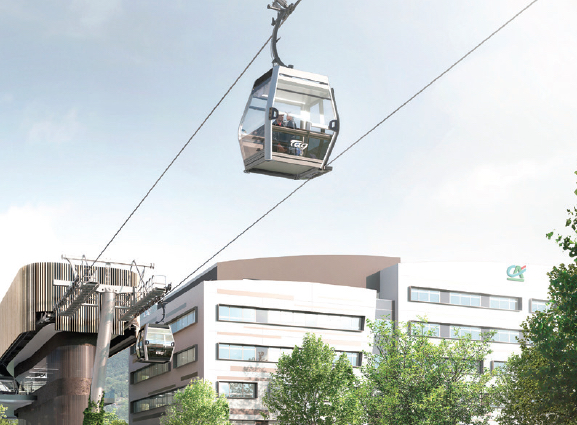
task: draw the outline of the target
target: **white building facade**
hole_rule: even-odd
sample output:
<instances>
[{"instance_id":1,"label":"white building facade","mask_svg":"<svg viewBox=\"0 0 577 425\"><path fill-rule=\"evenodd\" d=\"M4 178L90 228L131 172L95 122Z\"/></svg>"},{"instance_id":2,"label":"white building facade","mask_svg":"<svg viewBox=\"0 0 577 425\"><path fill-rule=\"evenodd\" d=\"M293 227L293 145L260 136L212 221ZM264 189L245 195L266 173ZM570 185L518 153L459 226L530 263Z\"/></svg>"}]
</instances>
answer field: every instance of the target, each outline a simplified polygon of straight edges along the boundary
<instances>
[{"instance_id":1,"label":"white building facade","mask_svg":"<svg viewBox=\"0 0 577 425\"><path fill-rule=\"evenodd\" d=\"M304 335L309 332L320 336L338 352L345 352L355 368L363 363L362 351L371 351L366 321L383 318L404 322L428 321L428 326L438 338L452 338L456 331L477 338L483 332L493 330L497 332L492 346L493 352L484 363L483 367L498 367L513 353L518 353L521 324L533 311L546 307L549 267L499 263L401 263L399 258L358 256L301 256L219 263L201 276L169 295L163 319L163 311L155 307L141 319L143 324L161 320L172 327L175 340L175 354L171 364L151 365L135 362L131 355L130 424L157 425L175 391L186 386L192 379L203 378L214 383L216 391L229 397L230 418L234 425L270 424L261 415L267 411L262 401L270 376L280 355L301 344Z\"/></svg>"},{"instance_id":2,"label":"white building facade","mask_svg":"<svg viewBox=\"0 0 577 425\"><path fill-rule=\"evenodd\" d=\"M470 333L473 339L478 339L481 332L496 331L491 348L494 352L485 360L484 367L499 367L512 353L521 353L517 339L520 335L521 323L531 314L540 309L545 308L549 283L547 274L553 267L540 265L471 262L447 263L422 263L399 263L378 273L380 298L395 299L394 320L404 322L418 322L426 318L428 326L439 338L452 338L457 331L461 335Z\"/></svg>"}]
</instances>

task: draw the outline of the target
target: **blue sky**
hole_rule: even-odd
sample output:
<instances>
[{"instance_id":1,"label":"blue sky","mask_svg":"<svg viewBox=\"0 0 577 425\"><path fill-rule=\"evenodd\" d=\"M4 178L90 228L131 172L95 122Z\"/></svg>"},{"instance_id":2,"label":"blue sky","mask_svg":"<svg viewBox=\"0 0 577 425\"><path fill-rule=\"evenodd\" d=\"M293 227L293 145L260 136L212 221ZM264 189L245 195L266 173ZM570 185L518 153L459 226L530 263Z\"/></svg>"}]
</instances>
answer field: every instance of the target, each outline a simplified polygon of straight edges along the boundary
<instances>
[{"instance_id":1,"label":"blue sky","mask_svg":"<svg viewBox=\"0 0 577 425\"><path fill-rule=\"evenodd\" d=\"M543 234L564 224L565 210L575 204L577 137L577 30L574 25L577 5L573 0L540 1L335 163L333 172L314 180L212 262L240 258L309 254L356 254L400 256L403 261L504 261L508 263L554 264L567 259ZM272 11L266 9L267 1L153 2L63 0L46 3L0 1L0 261L0 297L21 266L35 261L58 261L61 254L94 258L271 33ZM304 0L280 31L279 55L298 69L328 75L335 92L341 118L341 130L335 156L526 5L528 1L380 1ZM155 262L157 272L176 284L300 183L244 173L236 132L253 81L271 67L268 47L259 57L103 256L114 261Z\"/></svg>"}]
</instances>

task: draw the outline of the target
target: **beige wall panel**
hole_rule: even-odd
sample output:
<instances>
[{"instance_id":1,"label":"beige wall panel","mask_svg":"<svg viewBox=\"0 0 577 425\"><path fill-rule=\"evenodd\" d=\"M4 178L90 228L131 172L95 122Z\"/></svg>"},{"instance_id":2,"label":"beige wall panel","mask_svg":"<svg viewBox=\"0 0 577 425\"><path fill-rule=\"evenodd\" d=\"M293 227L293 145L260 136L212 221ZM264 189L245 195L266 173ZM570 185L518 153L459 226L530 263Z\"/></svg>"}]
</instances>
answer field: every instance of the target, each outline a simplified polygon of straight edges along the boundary
<instances>
[{"instance_id":1,"label":"beige wall panel","mask_svg":"<svg viewBox=\"0 0 577 425\"><path fill-rule=\"evenodd\" d=\"M251 279L327 283L335 285L349 286L365 288L367 276L400 262L400 257L363 256L359 255L308 255L303 256L293 256L273 258L263 258L239 260L218 263L218 280L230 280Z\"/></svg>"}]
</instances>

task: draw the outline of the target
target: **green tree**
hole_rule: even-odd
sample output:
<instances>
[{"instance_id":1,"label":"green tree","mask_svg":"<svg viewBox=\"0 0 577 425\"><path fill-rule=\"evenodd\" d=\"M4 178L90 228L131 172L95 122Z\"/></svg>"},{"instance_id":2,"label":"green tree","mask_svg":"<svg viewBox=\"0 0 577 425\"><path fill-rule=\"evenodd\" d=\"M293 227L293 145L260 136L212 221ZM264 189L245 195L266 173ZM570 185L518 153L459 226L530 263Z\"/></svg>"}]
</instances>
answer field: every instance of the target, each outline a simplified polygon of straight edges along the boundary
<instances>
[{"instance_id":1,"label":"green tree","mask_svg":"<svg viewBox=\"0 0 577 425\"><path fill-rule=\"evenodd\" d=\"M97 404L95 401L93 401L89 396L88 404L87 408L83 412L84 416L83 421L83 425L104 425L105 412L103 408L104 404L104 393Z\"/></svg>"},{"instance_id":2,"label":"green tree","mask_svg":"<svg viewBox=\"0 0 577 425\"><path fill-rule=\"evenodd\" d=\"M499 374L499 379L501 383L501 390L498 397L500 402L501 410L497 421L503 425L545 425L558 423L558 413L552 405L543 410L541 405L539 381L535 379L534 371L544 367L547 361L530 347L526 347L520 355L514 355L509 358L505 367Z\"/></svg>"},{"instance_id":3,"label":"green tree","mask_svg":"<svg viewBox=\"0 0 577 425\"><path fill-rule=\"evenodd\" d=\"M504 406L501 413L500 422L504 424L536 424L540 423L577 424L577 264L574 262L568 265L560 264L549 273L549 308L545 311L540 311L529 317L523 324L525 341L521 341L521 354L510 359L501 380L506 387L501 401ZM554 240L572 258L577 258L577 207L567 210L569 216L564 225L571 230L569 236L557 235ZM549 240L553 237L554 231L546 235Z\"/></svg>"},{"instance_id":4,"label":"green tree","mask_svg":"<svg viewBox=\"0 0 577 425\"><path fill-rule=\"evenodd\" d=\"M483 424L489 422L495 390L491 384L492 374L488 371L480 371L479 364L491 351L489 346L492 333L483 334L480 341L472 340L469 335L453 339L432 340L433 331L427 331L424 323L399 324L395 327L391 321L379 320L368 324L374 336L373 354L366 354L367 361L363 368L363 373L365 377L364 392L362 399L368 416L367 420L370 425L412 424L427 425Z\"/></svg>"},{"instance_id":5,"label":"green tree","mask_svg":"<svg viewBox=\"0 0 577 425\"><path fill-rule=\"evenodd\" d=\"M218 397L210 381L200 380L194 380L187 387L175 393L174 397L173 404L168 407L166 415L161 418L161 425L229 425L229 409L228 402L224 396Z\"/></svg>"},{"instance_id":6,"label":"green tree","mask_svg":"<svg viewBox=\"0 0 577 425\"><path fill-rule=\"evenodd\" d=\"M1 404L0 405L0 425L13 425L17 424L17 420L12 420L6 419L5 411L8 409Z\"/></svg>"},{"instance_id":7,"label":"green tree","mask_svg":"<svg viewBox=\"0 0 577 425\"><path fill-rule=\"evenodd\" d=\"M264 403L272 414L276 416L279 425L335 425L362 424L362 407L355 393L356 379L349 361L345 354L338 357L333 349L313 334L307 334L303 340L302 347L295 347L291 355L284 355L279 359L276 372L272 373L269 385L269 392L264 398Z\"/></svg>"},{"instance_id":8,"label":"green tree","mask_svg":"<svg viewBox=\"0 0 577 425\"><path fill-rule=\"evenodd\" d=\"M119 418L115 411L111 412L105 412L104 417L104 422L103 420L104 425L127 425L129 424L125 421Z\"/></svg>"}]
</instances>

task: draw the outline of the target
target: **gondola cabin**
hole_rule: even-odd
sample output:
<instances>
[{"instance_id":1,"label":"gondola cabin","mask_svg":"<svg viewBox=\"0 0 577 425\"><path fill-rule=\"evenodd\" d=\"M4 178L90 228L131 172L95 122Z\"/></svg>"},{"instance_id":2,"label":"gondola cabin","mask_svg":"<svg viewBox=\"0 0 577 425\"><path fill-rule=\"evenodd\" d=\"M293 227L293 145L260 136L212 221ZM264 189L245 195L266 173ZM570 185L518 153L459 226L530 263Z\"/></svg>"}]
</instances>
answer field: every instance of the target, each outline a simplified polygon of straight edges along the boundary
<instances>
[{"instance_id":1,"label":"gondola cabin","mask_svg":"<svg viewBox=\"0 0 577 425\"><path fill-rule=\"evenodd\" d=\"M339 131L339 122L334 96L327 77L274 64L271 70L255 81L239 127L238 135L246 172L257 173L294 179L307 179L321 175L332 170L327 164Z\"/></svg>"},{"instance_id":2,"label":"gondola cabin","mask_svg":"<svg viewBox=\"0 0 577 425\"><path fill-rule=\"evenodd\" d=\"M165 363L171 361L174 349L174 340L172 332L168 325L154 324L146 324L140 330L137 336L136 345L136 350L137 360L141 362L154 363Z\"/></svg>"}]
</instances>

